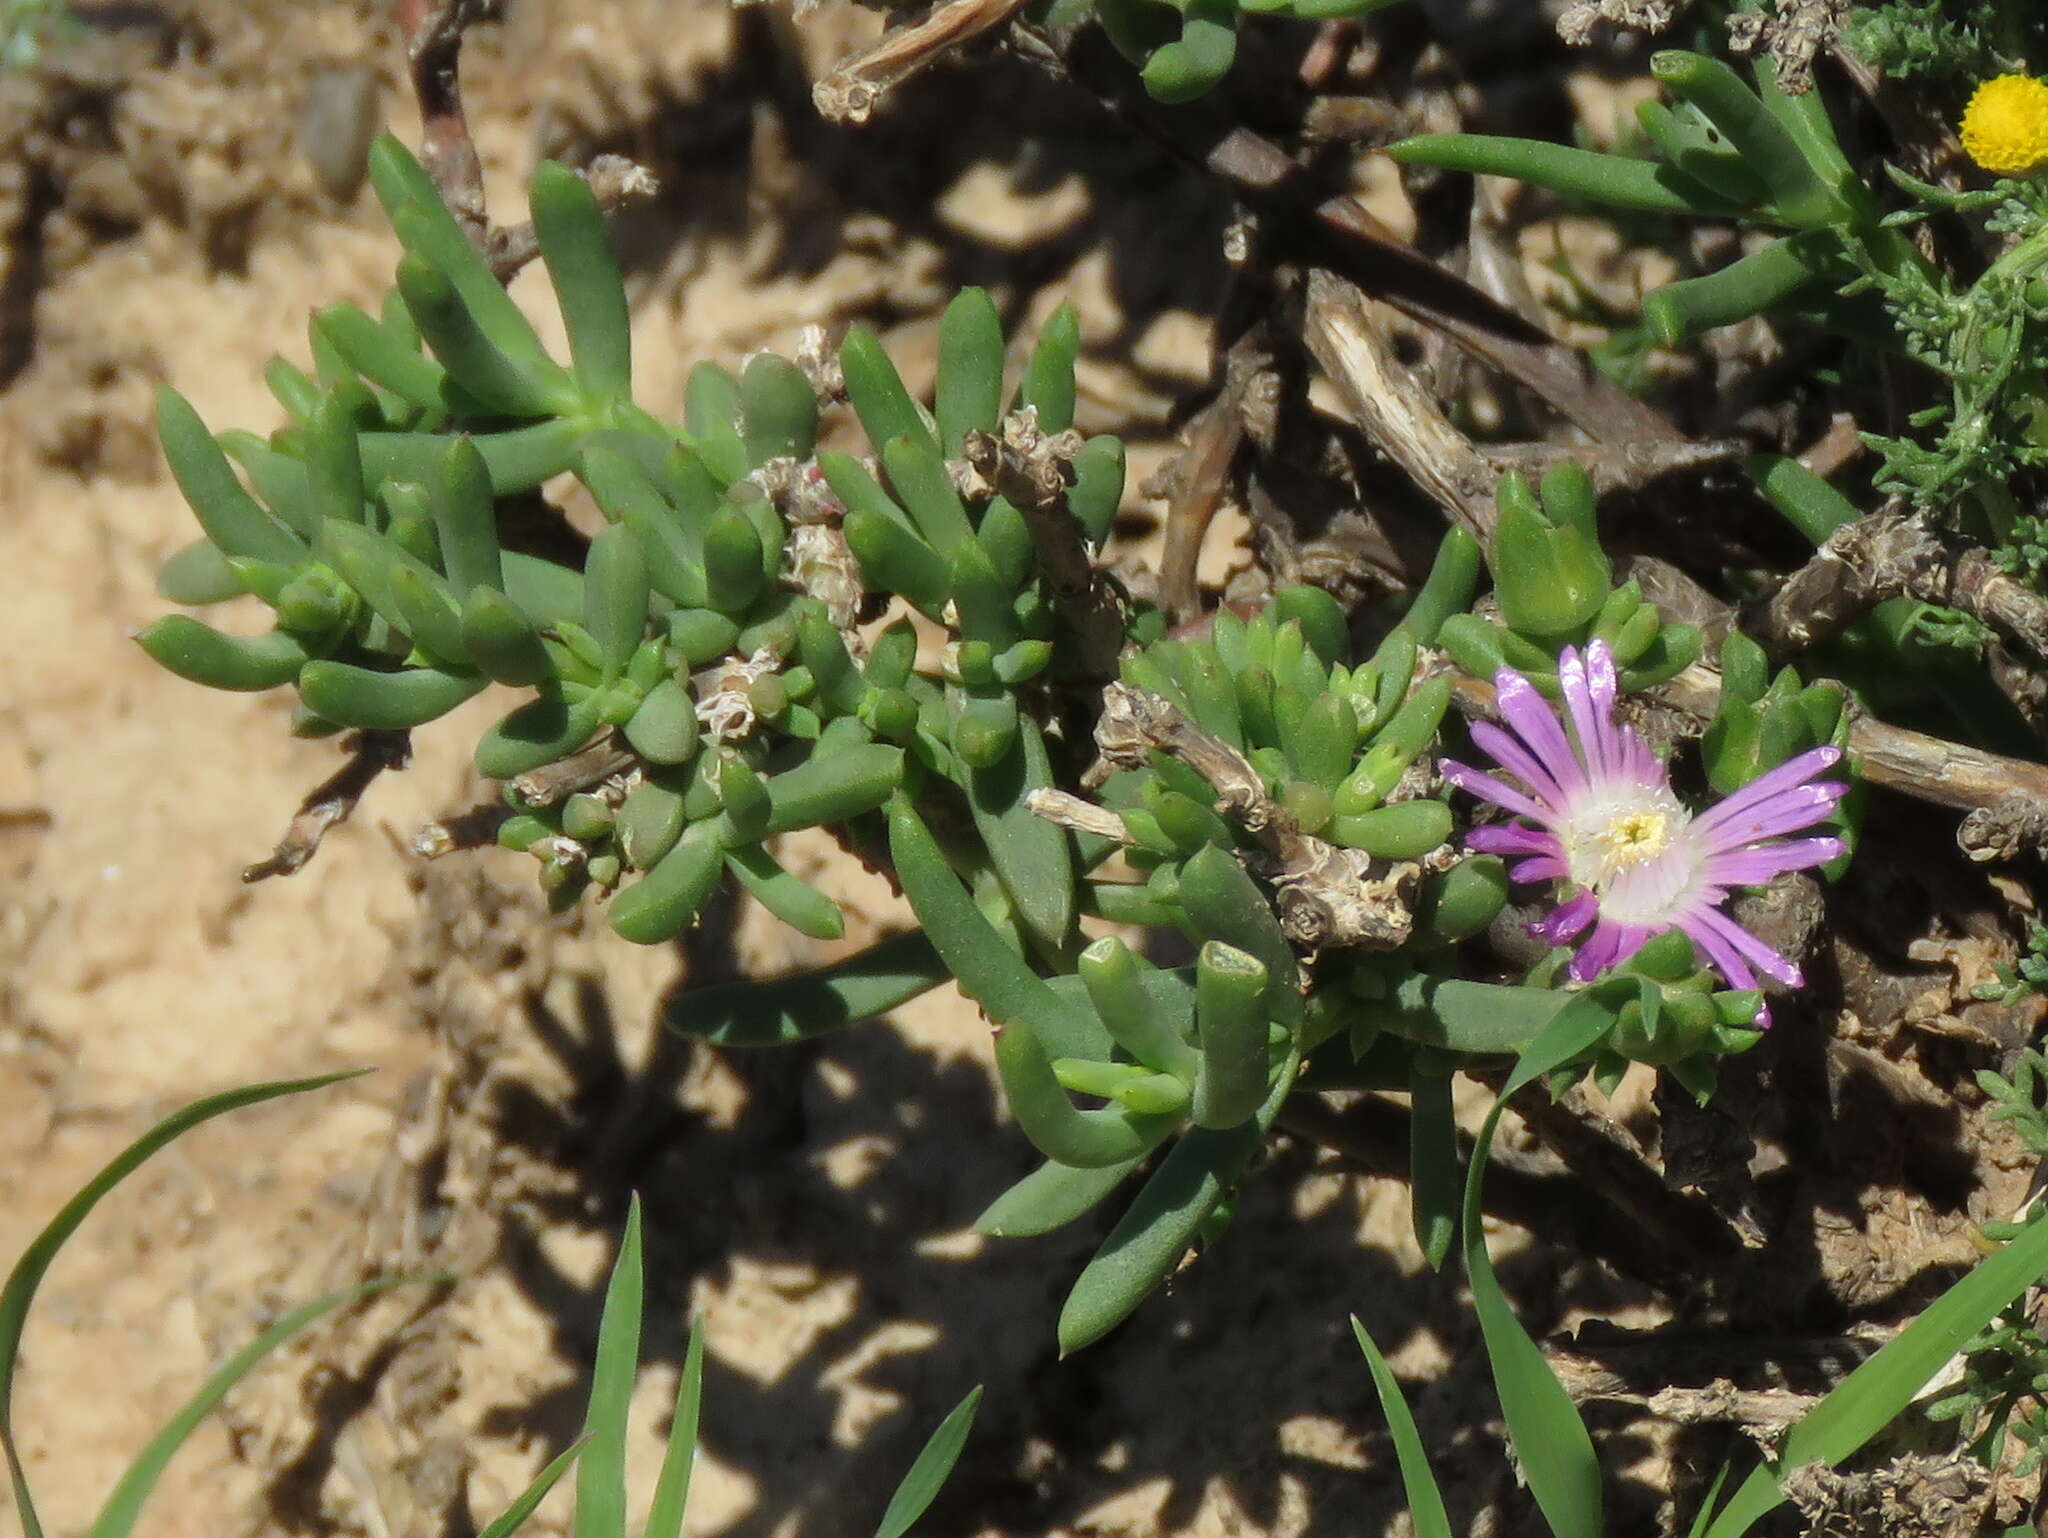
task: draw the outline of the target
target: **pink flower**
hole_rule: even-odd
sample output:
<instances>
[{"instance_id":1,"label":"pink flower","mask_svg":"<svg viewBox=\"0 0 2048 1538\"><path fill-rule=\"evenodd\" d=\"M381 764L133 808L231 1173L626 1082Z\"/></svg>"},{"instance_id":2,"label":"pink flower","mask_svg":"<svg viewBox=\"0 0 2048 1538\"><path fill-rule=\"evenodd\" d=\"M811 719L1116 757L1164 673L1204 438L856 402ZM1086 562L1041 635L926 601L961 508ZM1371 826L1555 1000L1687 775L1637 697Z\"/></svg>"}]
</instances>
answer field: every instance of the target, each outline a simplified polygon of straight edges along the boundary
<instances>
[{"instance_id":1,"label":"pink flower","mask_svg":"<svg viewBox=\"0 0 2048 1538\"><path fill-rule=\"evenodd\" d=\"M1613 720L1618 688L1611 652L1597 639L1584 652L1564 648L1559 666L1563 719L1518 672L1502 669L1496 677L1498 711L1507 729L1481 721L1470 727L1474 741L1519 782L1519 788L1467 765L1444 761L1441 770L1451 783L1524 819L1471 830L1469 848L1519 858L1509 871L1512 880L1563 882L1569 895L1530 932L1557 946L1581 939L1568 973L1582 983L1629 959L1647 940L1674 927L1684 932L1731 987L1753 989L1758 972L1794 988L1803 981L1799 970L1722 911L1732 888L1762 885L1784 872L1822 865L1845 850L1835 837L1784 838L1826 820L1847 786L1809 778L1841 758L1834 746L1804 752L1696 815L1677 800L1663 767L1631 730Z\"/></svg>"}]
</instances>

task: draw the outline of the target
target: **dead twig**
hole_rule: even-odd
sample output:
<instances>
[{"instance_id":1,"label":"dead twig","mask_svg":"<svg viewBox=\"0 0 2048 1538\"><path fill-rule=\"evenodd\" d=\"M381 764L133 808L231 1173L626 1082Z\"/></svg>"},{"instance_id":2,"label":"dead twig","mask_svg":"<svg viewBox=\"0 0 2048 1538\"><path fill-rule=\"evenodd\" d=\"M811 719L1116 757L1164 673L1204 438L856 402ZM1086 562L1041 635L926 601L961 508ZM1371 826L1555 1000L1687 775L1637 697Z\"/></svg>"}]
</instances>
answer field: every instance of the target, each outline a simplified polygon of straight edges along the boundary
<instances>
[{"instance_id":1,"label":"dead twig","mask_svg":"<svg viewBox=\"0 0 2048 1538\"><path fill-rule=\"evenodd\" d=\"M1824 479L1831 477L1863 453L1866 447L1854 417L1847 413L1835 413L1823 434L1797 456L1798 463L1806 470Z\"/></svg>"},{"instance_id":2,"label":"dead twig","mask_svg":"<svg viewBox=\"0 0 2048 1538\"><path fill-rule=\"evenodd\" d=\"M314 857L328 831L346 820L377 777L386 770L403 769L410 762L410 735L408 731L364 730L343 738L342 748L349 756L343 767L309 792L287 830L269 857L245 868L240 879L246 884L297 873Z\"/></svg>"},{"instance_id":3,"label":"dead twig","mask_svg":"<svg viewBox=\"0 0 2048 1538\"><path fill-rule=\"evenodd\" d=\"M518 776L510 782L510 789L524 806L534 809L549 807L573 794L586 790L634 767L639 761L635 755L623 749L609 736L569 757Z\"/></svg>"},{"instance_id":4,"label":"dead twig","mask_svg":"<svg viewBox=\"0 0 2048 1538\"><path fill-rule=\"evenodd\" d=\"M1745 629L1769 651L1781 656L1809 648L1841 632L1880 603L1902 595L1963 610L2012 637L2036 659L2048 661L2048 602L1999 568L1990 553L1934 526L1919 514L1875 514L1836 529L1803 567L1745 615Z\"/></svg>"},{"instance_id":5,"label":"dead twig","mask_svg":"<svg viewBox=\"0 0 2048 1538\"><path fill-rule=\"evenodd\" d=\"M1212 104L1163 107L1146 97L1136 75L1095 29L1082 29L1062 46L1036 33L1034 55L1046 66L1063 72L1116 115L1181 161L1219 179L1258 214L1276 256L1290 256L1328 268L1416 320L1439 329L1476 358L1543 397L1566 418L1599 441L1682 440L1685 435L1668 420L1603 377L1580 351L1562 344L1407 246L1349 195L1328 196L1309 172L1270 141L1237 125Z\"/></svg>"},{"instance_id":6,"label":"dead twig","mask_svg":"<svg viewBox=\"0 0 2048 1538\"><path fill-rule=\"evenodd\" d=\"M1247 435L1247 399L1273 379L1271 339L1264 325L1254 326L1229 349L1222 360L1220 393L1189 422L1182 451L1147 492L1167 496L1159 585L1160 607L1176 622L1195 614L1200 602L1197 582L1200 553L1208 530L1226 495L1231 467Z\"/></svg>"},{"instance_id":7,"label":"dead twig","mask_svg":"<svg viewBox=\"0 0 2048 1538\"><path fill-rule=\"evenodd\" d=\"M1932 803L1971 813L1985 812L1986 818L1967 819L1964 827L1988 828L2002 810L2023 801L2048 805L2048 766L1995 754L1859 715L1852 719L1848 746L1862 780ZM1653 702L1680 710L1703 725L1718 706L1720 679L1715 671L1696 662L1670 681L1648 692ZM1993 851L1972 849L1961 830L1957 836L1966 853L1979 860L2003 857Z\"/></svg>"},{"instance_id":8,"label":"dead twig","mask_svg":"<svg viewBox=\"0 0 2048 1538\"><path fill-rule=\"evenodd\" d=\"M469 27L496 14L501 0L396 0L396 19L406 47L412 83L422 122L422 162L444 203L502 283L507 282L538 254L537 239L531 223L497 227L488 218L480 161L467 123L461 97L459 67L463 35ZM651 173L623 156L601 155L582 173L607 213L659 189Z\"/></svg>"},{"instance_id":9,"label":"dead twig","mask_svg":"<svg viewBox=\"0 0 2048 1538\"><path fill-rule=\"evenodd\" d=\"M1677 442L1662 440L1586 445L1537 442L1475 446L1478 454L1495 476L1516 470L1534 481L1553 466L1568 461L1581 465L1591 474L1596 493L1603 496L1613 491L1639 490L1666 475L1727 462L1748 452L1749 445L1733 438Z\"/></svg>"},{"instance_id":10,"label":"dead twig","mask_svg":"<svg viewBox=\"0 0 2048 1538\"><path fill-rule=\"evenodd\" d=\"M496 0L396 0L396 18L405 47L422 124L422 162L447 208L478 247L486 250L489 227L483 191L481 164L466 121L460 93L459 66L463 35L468 27L496 12Z\"/></svg>"},{"instance_id":11,"label":"dead twig","mask_svg":"<svg viewBox=\"0 0 2048 1538\"><path fill-rule=\"evenodd\" d=\"M1447 418L1412 371L1399 361L1371 313L1365 297L1356 287L1324 270L1309 274L1304 331L1310 350L1342 395L1355 423L1459 524L1484 541L1490 537L1495 515L1493 495L1498 475Z\"/></svg>"},{"instance_id":12,"label":"dead twig","mask_svg":"<svg viewBox=\"0 0 2048 1538\"><path fill-rule=\"evenodd\" d=\"M409 852L423 859L432 860L454 853L489 847L495 844L498 831L515 814L501 801L492 801L418 829L407 842Z\"/></svg>"},{"instance_id":13,"label":"dead twig","mask_svg":"<svg viewBox=\"0 0 2048 1538\"><path fill-rule=\"evenodd\" d=\"M1006 23L1023 8L1025 0L949 0L915 24L892 30L867 51L848 60L813 85L813 101L819 113L829 121L857 126L867 123L882 96L930 66L941 56Z\"/></svg>"},{"instance_id":14,"label":"dead twig","mask_svg":"<svg viewBox=\"0 0 2048 1538\"><path fill-rule=\"evenodd\" d=\"M659 190L659 180L644 167L626 157L608 154L596 156L588 167L576 173L585 179L601 208L609 215L630 203L653 197ZM482 251L499 281L508 282L539 254L538 238L530 220L509 227L489 226L483 238Z\"/></svg>"},{"instance_id":15,"label":"dead twig","mask_svg":"<svg viewBox=\"0 0 2048 1538\"><path fill-rule=\"evenodd\" d=\"M1072 460L1083 443L1078 433L1045 434L1037 425L1035 411L1025 410L1006 416L1001 437L974 430L964 436L962 455L971 469L1023 514L1031 531L1049 591L1076 631L1078 653L1087 671L1105 677L1115 672L1125 627L1122 605L1110 577L1095 565L1066 497L1074 475Z\"/></svg>"},{"instance_id":16,"label":"dead twig","mask_svg":"<svg viewBox=\"0 0 2048 1538\"><path fill-rule=\"evenodd\" d=\"M1484 1213L1560 1242L1668 1295L1692 1291L1703 1259L1687 1242L1643 1227L1635 1218L1602 1199L1589 1199L1577 1172L1554 1173L1544 1168L1554 1156L1538 1153L1534 1159L1505 1147L1495 1149L1482 1195ZM1412 1115L1407 1108L1377 1095L1360 1095L1341 1108L1327 1097L1296 1094L1280 1109L1277 1129L1326 1149L1363 1174L1406 1181L1411 1174ZM1473 1139L1462 1130L1458 1135L1461 1165L1470 1159Z\"/></svg>"}]
</instances>

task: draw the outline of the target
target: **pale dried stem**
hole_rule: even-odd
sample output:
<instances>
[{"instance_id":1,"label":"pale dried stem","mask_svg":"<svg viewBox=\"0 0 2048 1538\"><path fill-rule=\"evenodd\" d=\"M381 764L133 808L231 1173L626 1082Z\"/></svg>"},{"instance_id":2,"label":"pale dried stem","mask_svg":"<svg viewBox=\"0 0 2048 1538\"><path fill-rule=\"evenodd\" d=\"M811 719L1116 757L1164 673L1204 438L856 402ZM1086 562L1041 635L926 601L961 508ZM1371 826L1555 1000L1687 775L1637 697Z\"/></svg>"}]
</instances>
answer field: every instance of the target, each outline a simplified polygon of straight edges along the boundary
<instances>
[{"instance_id":1,"label":"pale dried stem","mask_svg":"<svg viewBox=\"0 0 2048 1538\"><path fill-rule=\"evenodd\" d=\"M1838 528L1803 566L1745 615L1746 629L1769 650L1781 654L1803 650L1840 633L1881 602L1903 596L1963 610L2011 637L2036 659L2048 661L2048 602L1999 568L1989 551L1966 543L1917 514L1876 514Z\"/></svg>"},{"instance_id":2,"label":"pale dried stem","mask_svg":"<svg viewBox=\"0 0 2048 1538\"><path fill-rule=\"evenodd\" d=\"M1067 489L1073 478L1072 460L1083 440L1073 431L1047 435L1038 428L1035 411L1027 408L1004 419L1002 437L974 430L964 435L963 456L970 468L1023 515L1032 535L1048 591L1074 630L1081 667L1093 676L1113 675L1124 638L1125 615L1114 583L1093 561L1067 500Z\"/></svg>"},{"instance_id":3,"label":"pale dried stem","mask_svg":"<svg viewBox=\"0 0 2048 1538\"><path fill-rule=\"evenodd\" d=\"M1202 544L1227 491L1232 464L1247 435L1246 403L1261 377L1271 378L1272 340L1263 325L1255 327L1233 344L1222 360L1220 392L1187 426L1184 447L1157 482L1167 498L1159 592L1161 607L1174 622L1193 616L1199 607L1198 572Z\"/></svg>"},{"instance_id":4,"label":"pale dried stem","mask_svg":"<svg viewBox=\"0 0 2048 1538\"><path fill-rule=\"evenodd\" d=\"M459 65L464 32L472 25L497 13L499 0L396 0L396 18L406 47L410 74L422 122L422 162L443 202L502 282L507 282L538 254L538 241L530 221L505 228L491 224L485 201L481 166L461 100ZM654 177L644 168L621 156L603 155L582 173L607 213L659 189Z\"/></svg>"},{"instance_id":5,"label":"pale dried stem","mask_svg":"<svg viewBox=\"0 0 2048 1538\"><path fill-rule=\"evenodd\" d=\"M1074 831L1123 842L1129 841L1123 821L1116 813L1065 791L1041 788L1031 791L1026 798L1026 807L1032 814L1056 825Z\"/></svg>"},{"instance_id":6,"label":"pale dried stem","mask_svg":"<svg viewBox=\"0 0 2048 1538\"><path fill-rule=\"evenodd\" d=\"M417 830L407 842L407 851L425 860L439 859L448 855L493 846L500 829L514 814L501 800L481 804L467 811L424 826Z\"/></svg>"},{"instance_id":7,"label":"pale dried stem","mask_svg":"<svg viewBox=\"0 0 2048 1538\"><path fill-rule=\"evenodd\" d=\"M1483 541L1489 538L1495 517L1493 494L1498 475L1440 409L1412 370L1399 361L1359 288L1318 269L1309 275L1304 331L1309 348L1342 396L1357 426L1460 524Z\"/></svg>"},{"instance_id":8,"label":"pale dried stem","mask_svg":"<svg viewBox=\"0 0 2048 1538\"><path fill-rule=\"evenodd\" d=\"M890 31L870 49L845 62L813 86L814 107L829 121L857 126L865 124L884 95L932 65L941 56L1006 23L1023 8L1025 0L949 0L915 24Z\"/></svg>"},{"instance_id":9,"label":"pale dried stem","mask_svg":"<svg viewBox=\"0 0 2048 1538\"><path fill-rule=\"evenodd\" d=\"M518 776L509 783L513 793L525 806L536 809L551 806L573 794L586 790L633 767L638 761L635 755L618 747L614 740L607 738L569 757Z\"/></svg>"},{"instance_id":10,"label":"pale dried stem","mask_svg":"<svg viewBox=\"0 0 2048 1538\"><path fill-rule=\"evenodd\" d=\"M405 768L411 753L410 733L403 731L366 730L350 734L341 745L350 757L340 770L309 792L282 839L268 858L244 868L241 879L250 884L272 877L293 875L315 856L327 832L347 819L378 776L387 770Z\"/></svg>"}]
</instances>

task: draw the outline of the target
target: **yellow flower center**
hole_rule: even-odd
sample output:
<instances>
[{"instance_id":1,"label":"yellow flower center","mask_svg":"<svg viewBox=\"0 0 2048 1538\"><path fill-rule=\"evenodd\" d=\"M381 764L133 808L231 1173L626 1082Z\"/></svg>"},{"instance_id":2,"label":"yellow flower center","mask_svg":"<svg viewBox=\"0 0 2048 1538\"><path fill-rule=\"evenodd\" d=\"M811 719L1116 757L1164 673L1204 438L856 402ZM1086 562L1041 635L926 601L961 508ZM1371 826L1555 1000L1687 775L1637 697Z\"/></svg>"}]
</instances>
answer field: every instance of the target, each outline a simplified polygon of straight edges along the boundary
<instances>
[{"instance_id":1,"label":"yellow flower center","mask_svg":"<svg viewBox=\"0 0 2048 1538\"><path fill-rule=\"evenodd\" d=\"M1595 884L1610 880L1622 871L1656 858L1670 846L1675 832L1672 818L1664 811L1640 810L1619 814L1588 837Z\"/></svg>"},{"instance_id":2,"label":"yellow flower center","mask_svg":"<svg viewBox=\"0 0 2048 1538\"><path fill-rule=\"evenodd\" d=\"M1983 169L2004 176L2028 176L2048 165L2048 82L2023 75L2001 75L1978 86L1963 115L1960 130L1961 144L1974 162Z\"/></svg>"}]
</instances>

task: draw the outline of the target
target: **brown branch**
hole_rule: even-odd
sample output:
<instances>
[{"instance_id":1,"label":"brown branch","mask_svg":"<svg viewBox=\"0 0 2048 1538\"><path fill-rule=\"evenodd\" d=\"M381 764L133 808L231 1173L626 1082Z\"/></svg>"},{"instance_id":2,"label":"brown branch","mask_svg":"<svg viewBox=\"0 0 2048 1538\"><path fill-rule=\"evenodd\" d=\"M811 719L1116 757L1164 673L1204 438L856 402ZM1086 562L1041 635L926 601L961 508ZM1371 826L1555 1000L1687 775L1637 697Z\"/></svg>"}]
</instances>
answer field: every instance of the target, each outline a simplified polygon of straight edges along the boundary
<instances>
[{"instance_id":1,"label":"brown branch","mask_svg":"<svg viewBox=\"0 0 2048 1538\"><path fill-rule=\"evenodd\" d=\"M2012 637L2036 659L2048 660L2048 602L2002 570L1988 552L1935 527L1919 514L1875 514L1837 528L1803 567L1745 615L1745 629L1777 656L1805 650L1840 633L1881 602L1904 596L1963 610Z\"/></svg>"},{"instance_id":2,"label":"brown branch","mask_svg":"<svg viewBox=\"0 0 2048 1538\"><path fill-rule=\"evenodd\" d=\"M949 0L915 24L891 30L871 48L844 63L813 85L813 102L820 115L832 122L860 126L866 123L883 95L932 65L945 54L1004 24L1022 9L1027 0Z\"/></svg>"},{"instance_id":3,"label":"brown branch","mask_svg":"<svg viewBox=\"0 0 2048 1538\"><path fill-rule=\"evenodd\" d=\"M1358 426L1458 523L1485 542L1490 536L1495 516L1493 496L1498 476L1436 404L1413 372L1400 362L1372 316L1364 295L1351 284L1319 268L1309 274L1304 329L1310 351L1337 387Z\"/></svg>"},{"instance_id":4,"label":"brown branch","mask_svg":"<svg viewBox=\"0 0 2048 1538\"><path fill-rule=\"evenodd\" d=\"M1197 579L1202 544L1226 493L1231 466L1247 434L1246 406L1263 381L1274 379L1271 338L1265 325L1255 325L1234 343L1222 358L1220 393L1188 424L1184 448L1146 491L1168 497L1159 583L1159 602L1169 618L1177 622L1194 614L1200 603Z\"/></svg>"},{"instance_id":5,"label":"brown branch","mask_svg":"<svg viewBox=\"0 0 2048 1538\"><path fill-rule=\"evenodd\" d=\"M659 181L649 170L626 157L606 154L595 157L589 167L576 173L585 179L601 208L609 215L632 202L652 197L659 191ZM508 227L490 226L482 240L483 253L500 282L508 282L539 254L538 237L530 220Z\"/></svg>"},{"instance_id":6,"label":"brown branch","mask_svg":"<svg viewBox=\"0 0 2048 1538\"><path fill-rule=\"evenodd\" d=\"M1627 1331L1604 1325L1588 1325L1568 1348L1550 1347L1545 1354L1575 1400L1631 1403L1678 1421L1729 1421L1768 1428L1795 1417L1879 1349L1883 1341L1852 1335L1806 1339L1775 1339L1678 1329Z\"/></svg>"},{"instance_id":7,"label":"brown branch","mask_svg":"<svg viewBox=\"0 0 2048 1538\"><path fill-rule=\"evenodd\" d=\"M1075 631L1081 668L1095 676L1112 676L1125 636L1125 618L1117 590L1105 572L1095 565L1066 497L1073 478L1072 460L1083 440L1071 431L1049 435L1038 429L1035 411L1025 410L1006 416L1001 437L973 429L966 433L961 454L973 472L1020 511L1029 526L1049 591Z\"/></svg>"},{"instance_id":8,"label":"brown branch","mask_svg":"<svg viewBox=\"0 0 2048 1538\"><path fill-rule=\"evenodd\" d=\"M1570 460L1590 472L1596 493L1602 496L1614 491L1639 490L1666 475L1730 461L1748 452L1749 444L1727 438L1684 441L1654 440L1592 445L1537 442L1474 446L1495 477L1512 470L1521 472L1534 481L1553 466Z\"/></svg>"},{"instance_id":9,"label":"brown branch","mask_svg":"<svg viewBox=\"0 0 2048 1538\"><path fill-rule=\"evenodd\" d=\"M481 164L466 121L460 93L459 66L462 37L467 28L495 11L494 0L396 0L396 18L406 49L413 86L422 122L422 162L447 208L476 245L487 250L489 228L483 192Z\"/></svg>"},{"instance_id":10,"label":"brown branch","mask_svg":"<svg viewBox=\"0 0 2048 1538\"><path fill-rule=\"evenodd\" d=\"M1076 795L1056 789L1040 788L1028 792L1025 805L1032 814L1069 830L1127 843L1130 837L1119 814Z\"/></svg>"},{"instance_id":11,"label":"brown branch","mask_svg":"<svg viewBox=\"0 0 2048 1538\"><path fill-rule=\"evenodd\" d=\"M346 820L377 777L387 770L405 768L411 756L410 734L405 731L365 730L348 735L341 744L349 758L340 769L308 793L282 839L268 858L244 868L241 880L248 885L272 877L294 875L314 857L328 831Z\"/></svg>"},{"instance_id":12,"label":"brown branch","mask_svg":"<svg viewBox=\"0 0 2048 1538\"><path fill-rule=\"evenodd\" d=\"M1495 1148L1482 1194L1483 1212L1606 1263L1620 1273L1672 1295L1692 1291L1703 1258L1683 1242L1673 1242L1646 1230L1633 1218L1602 1200L1590 1200L1576 1172L1542 1173L1509 1148ZM1329 1150L1364 1174L1406 1181L1411 1175L1411 1115L1407 1108L1377 1095L1363 1095L1341 1110L1323 1096L1295 1095L1278 1112L1278 1129ZM1460 1166L1469 1162L1473 1146L1470 1134L1459 1132Z\"/></svg>"},{"instance_id":13,"label":"brown branch","mask_svg":"<svg viewBox=\"0 0 2048 1538\"><path fill-rule=\"evenodd\" d=\"M1806 470L1824 479L1829 478L1865 452L1865 446L1854 416L1842 411L1833 416L1828 427L1819 438L1797 456L1798 463Z\"/></svg>"},{"instance_id":14,"label":"brown branch","mask_svg":"<svg viewBox=\"0 0 2048 1538\"><path fill-rule=\"evenodd\" d=\"M520 775L510 782L510 788L519 801L528 808L545 808L630 769L638 762L636 756L621 747L609 736L569 757Z\"/></svg>"},{"instance_id":15,"label":"brown branch","mask_svg":"<svg viewBox=\"0 0 2048 1538\"><path fill-rule=\"evenodd\" d=\"M498 13L499 0L395 0L396 19L406 47L411 79L422 122L422 162L442 200L502 283L507 282L538 254L537 238L530 221L507 227L494 226L488 217L480 161L462 105L459 71L463 35L469 27ZM602 155L582 174L607 212L657 191L657 183L648 171L622 156Z\"/></svg>"},{"instance_id":16,"label":"brown branch","mask_svg":"<svg viewBox=\"0 0 2048 1538\"><path fill-rule=\"evenodd\" d=\"M1363 292L1318 268L1309 274L1304 330L1311 351L1342 396L1356 425L1456 521L1485 541L1495 518L1494 490L1501 475L1515 469L1536 478L1553 465L1569 460L1589 469L1597 492L1641 488L1663 475L1732 459L1746 450L1740 441L1657 438L1590 445L1534 443L1479 447L1450 421L1415 372L1399 361Z\"/></svg>"},{"instance_id":17,"label":"brown branch","mask_svg":"<svg viewBox=\"0 0 2048 1538\"><path fill-rule=\"evenodd\" d=\"M423 859L434 860L448 855L492 846L496 841L498 830L515 814L501 801L491 801L421 828L406 842L409 852Z\"/></svg>"},{"instance_id":18,"label":"brown branch","mask_svg":"<svg viewBox=\"0 0 2048 1538\"><path fill-rule=\"evenodd\" d=\"M1038 34L1034 54L1050 67L1062 70L1127 124L1151 138L1174 157L1219 179L1261 216L1262 231L1277 253L1328 268L1415 319L1436 328L1481 361L1542 396L1564 416L1599 441L1680 440L1686 436L1666 419L1601 376L1582 353L1554 339L1407 246L1348 194L1329 196L1308 171L1267 140L1235 124L1214 105L1161 106L1146 97L1137 76L1094 28L1076 32L1063 49Z\"/></svg>"},{"instance_id":19,"label":"brown branch","mask_svg":"<svg viewBox=\"0 0 2048 1538\"><path fill-rule=\"evenodd\" d=\"M1514 1108L1530 1131L1556 1154L1588 1188L1601 1194L1654 1244L1692 1257L1694 1288L1711 1281L1706 1264L1710 1257L1731 1257L1745 1248L1737 1231L1706 1200L1673 1189L1643 1157L1627 1134L1588 1102L1583 1090L1576 1086L1555 1103L1542 1086L1532 1086L1514 1101Z\"/></svg>"}]
</instances>

